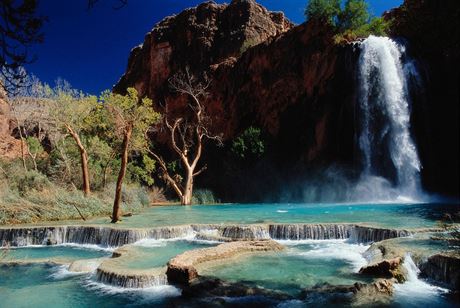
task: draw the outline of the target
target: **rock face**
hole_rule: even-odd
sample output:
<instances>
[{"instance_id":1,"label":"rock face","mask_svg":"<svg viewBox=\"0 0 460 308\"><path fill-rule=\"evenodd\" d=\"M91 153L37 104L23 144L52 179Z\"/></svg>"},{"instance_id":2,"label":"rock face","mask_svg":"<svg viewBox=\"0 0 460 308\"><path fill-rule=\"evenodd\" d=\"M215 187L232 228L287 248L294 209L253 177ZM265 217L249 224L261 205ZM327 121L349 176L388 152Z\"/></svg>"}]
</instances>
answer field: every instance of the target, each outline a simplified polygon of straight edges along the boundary
<instances>
[{"instance_id":1,"label":"rock face","mask_svg":"<svg viewBox=\"0 0 460 308\"><path fill-rule=\"evenodd\" d=\"M362 267L359 271L360 274L368 275L370 276L384 278L396 278L400 282L406 281L405 280L404 276L401 270L402 258L398 257L393 259L385 260Z\"/></svg>"},{"instance_id":2,"label":"rock face","mask_svg":"<svg viewBox=\"0 0 460 308\"><path fill-rule=\"evenodd\" d=\"M228 148L221 150L207 147L204 159L211 170L223 170L225 177L208 172L198 179L197 184L211 188L223 200L240 201L277 199L281 193L275 188L296 183L312 169L333 164L353 166L358 159L355 144L355 124L356 85L355 74L358 50L351 45L341 46L334 44L332 31L326 25L311 22L294 27L282 14L269 12L252 0L234 0L228 5L219 5L209 2L183 12L176 16L164 18L146 37L143 45L132 50L126 72L113 90L122 93L130 86L134 86L140 93L153 99L158 110L162 111L161 104L167 105L170 115L187 113L186 99L175 94L168 87L168 78L188 65L196 76L206 72L212 82L205 105L216 132L222 132L227 143L251 125L261 128L270 146L269 153L256 163L236 167L229 164ZM398 18L392 31L394 35L407 38L417 60L422 63L429 79L421 92L415 95L412 121L422 161L424 185L430 189L458 195L458 75L455 70L458 65L458 35L452 35L448 27L458 32L458 4L453 0L441 4L436 0L423 1L406 0L402 8L387 14ZM155 141L164 145L163 151L167 152L167 136L159 134Z\"/></svg>"},{"instance_id":3,"label":"rock face","mask_svg":"<svg viewBox=\"0 0 460 308\"><path fill-rule=\"evenodd\" d=\"M452 253L443 253L434 255L429 257L427 261L420 264L420 268L422 275L429 278L442 283L447 284L451 288L457 291L460 291L460 254L454 252Z\"/></svg>"},{"instance_id":4,"label":"rock face","mask_svg":"<svg viewBox=\"0 0 460 308\"><path fill-rule=\"evenodd\" d=\"M188 9L177 15L168 17L156 25L152 31L147 34L142 45L133 49L130 56L127 71L116 86L114 91L124 91L127 86L135 86L141 94L147 95L157 101L164 98L168 88L167 81L171 74L188 66L194 71L207 71L213 68L230 63L240 56L246 49L265 41L272 36L276 36L290 29L293 25L280 13L269 12L253 0L233 0L230 5L224 4L220 5L211 1L205 2L197 7Z\"/></svg>"},{"instance_id":5,"label":"rock face","mask_svg":"<svg viewBox=\"0 0 460 308\"><path fill-rule=\"evenodd\" d=\"M314 305L317 303L317 297L321 298L323 303L327 306L335 306L338 304L346 306L368 307L369 306L387 306L391 301L394 289L393 286L394 280L380 279L374 282L366 284L358 282L352 285L333 285L325 284L316 286L302 291L301 296L307 304L310 303Z\"/></svg>"},{"instance_id":6,"label":"rock face","mask_svg":"<svg viewBox=\"0 0 460 308\"><path fill-rule=\"evenodd\" d=\"M7 159L11 159L21 157L21 144L20 140L18 140L11 136L11 116L6 94L0 84L0 158Z\"/></svg>"},{"instance_id":7,"label":"rock face","mask_svg":"<svg viewBox=\"0 0 460 308\"><path fill-rule=\"evenodd\" d=\"M113 90L122 93L130 86L134 86L140 94L151 97L162 112L161 104L166 104L170 115L187 113L185 98L172 93L168 86L168 78L188 64L195 75L201 75L204 71L212 79L210 94L205 103L208 114L212 119L213 131L222 132L225 140L231 140L251 125L260 127L271 142L271 157L267 158L267 164L290 162L300 163L307 167L312 162L352 161L353 145L353 107L351 101L353 97L354 80L350 79L351 59L355 56L351 47L339 47L333 44L332 31L322 24L309 23L295 27L279 13L271 13L251 0L231 2L229 6L206 3L175 16L164 19L147 35L143 45L134 49L131 54L126 72ZM255 199L254 192L260 191L260 195L267 195L263 188L272 186L257 185L259 189L252 189L248 183L258 183L256 172L266 172L267 168L256 166L243 179L234 178L242 175L226 171L229 177L213 176L210 171L200 181L219 193L223 199L243 201L245 190L252 190L250 198ZM209 169L228 170L222 157L222 150L208 147L205 154ZM167 136L159 134L156 141L167 145ZM266 180L276 181L276 176L265 176ZM290 174L289 179L296 175Z\"/></svg>"}]
</instances>

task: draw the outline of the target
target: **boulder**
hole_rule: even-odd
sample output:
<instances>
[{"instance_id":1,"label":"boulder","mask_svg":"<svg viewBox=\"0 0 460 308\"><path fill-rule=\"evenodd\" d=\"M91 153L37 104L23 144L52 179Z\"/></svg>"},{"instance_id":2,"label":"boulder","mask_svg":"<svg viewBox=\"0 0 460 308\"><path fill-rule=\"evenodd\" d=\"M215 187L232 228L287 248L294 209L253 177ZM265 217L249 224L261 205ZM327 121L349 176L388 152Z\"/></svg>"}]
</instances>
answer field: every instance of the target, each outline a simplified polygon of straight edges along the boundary
<instances>
[{"instance_id":1,"label":"boulder","mask_svg":"<svg viewBox=\"0 0 460 308\"><path fill-rule=\"evenodd\" d=\"M433 255L429 257L426 261L421 263L419 267L423 276L436 281L442 283L446 285L450 288L456 291L460 291L460 254L457 250L457 252L446 252Z\"/></svg>"},{"instance_id":2,"label":"boulder","mask_svg":"<svg viewBox=\"0 0 460 308\"><path fill-rule=\"evenodd\" d=\"M393 259L386 259L379 262L375 263L362 267L359 271L360 274L383 278L396 278L400 282L405 281L405 277L401 269L403 258L397 257Z\"/></svg>"}]
</instances>

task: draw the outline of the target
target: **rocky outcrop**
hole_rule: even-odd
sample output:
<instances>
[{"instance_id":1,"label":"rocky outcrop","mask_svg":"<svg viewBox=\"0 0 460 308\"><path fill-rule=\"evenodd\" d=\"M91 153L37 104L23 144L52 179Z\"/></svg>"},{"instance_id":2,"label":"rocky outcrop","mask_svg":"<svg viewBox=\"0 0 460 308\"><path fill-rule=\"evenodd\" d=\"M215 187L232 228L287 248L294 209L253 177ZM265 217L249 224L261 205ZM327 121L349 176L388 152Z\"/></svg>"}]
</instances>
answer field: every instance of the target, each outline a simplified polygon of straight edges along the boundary
<instances>
[{"instance_id":1,"label":"rocky outcrop","mask_svg":"<svg viewBox=\"0 0 460 308\"><path fill-rule=\"evenodd\" d=\"M0 83L0 159L11 159L21 157L21 144L20 140L15 139L11 134L11 123L12 121L10 108L7 102L7 96Z\"/></svg>"},{"instance_id":2,"label":"rocky outcrop","mask_svg":"<svg viewBox=\"0 0 460 308\"><path fill-rule=\"evenodd\" d=\"M271 13L251 0L234 0L228 6L206 3L172 17L167 17L148 34L142 46L132 50L126 72L113 90L123 93L127 87L134 86L140 94L149 96L157 104L156 108L163 111L161 104L167 105L169 115L187 114L186 99L169 90L168 80L174 73L188 65L196 76L206 72L212 81L205 104L213 126L211 130L221 132L226 142L231 140L251 125L259 127L271 142L271 153L266 162L269 166L290 162L287 167L312 166L318 163L337 161L353 162L354 127L352 123L353 115L354 81L352 75L356 54L352 46L336 46L333 42L333 31L323 24L313 22L295 27L279 13ZM256 200L255 191L266 198L279 185L257 185L261 176L256 172L267 172L267 168L254 165L243 175L234 170L225 177L208 173L200 180L222 196L224 200L244 200L247 191L252 193L251 199ZM210 169L217 170L229 169L228 159L222 159L222 149L208 148L205 155ZM266 182L293 178L301 173L301 168L292 168L287 175L287 170L276 168L277 175L263 176ZM159 144L168 145L168 136L160 134L155 137Z\"/></svg>"},{"instance_id":3,"label":"rocky outcrop","mask_svg":"<svg viewBox=\"0 0 460 308\"><path fill-rule=\"evenodd\" d=\"M188 251L175 257L168 262L167 276L170 283L188 285L190 282L198 277L198 272L197 267L212 261L227 261L243 254L259 252L275 251L279 251L283 249L283 246L272 240L268 240L264 241L242 241L225 243L211 248L207 248Z\"/></svg>"},{"instance_id":4,"label":"rocky outcrop","mask_svg":"<svg viewBox=\"0 0 460 308\"><path fill-rule=\"evenodd\" d=\"M208 299L214 297L236 297L259 296L267 299L286 300L293 298L286 294L277 291L245 285L244 283L233 283L213 278L201 277L191 282L189 286L184 286L182 292L182 298L189 300L193 298L204 298Z\"/></svg>"},{"instance_id":5,"label":"rocky outcrop","mask_svg":"<svg viewBox=\"0 0 460 308\"><path fill-rule=\"evenodd\" d=\"M142 95L147 95L156 101L162 100L168 89L167 81L171 74L188 66L194 71L206 71L230 64L247 49L265 41L269 38L280 34L292 28L293 24L286 19L282 13L270 12L253 0L235 0L228 4L217 4L211 1L205 2L194 8L188 9L177 15L167 17L155 26L152 31L147 34L142 45L132 49L128 63L128 67L126 72L115 87L115 91L124 92L127 86L135 86Z\"/></svg>"},{"instance_id":6,"label":"rocky outcrop","mask_svg":"<svg viewBox=\"0 0 460 308\"><path fill-rule=\"evenodd\" d=\"M453 252L449 253L444 253L436 254L428 258L426 262L422 262L419 267L423 276L441 283L445 284L456 291L460 291L460 254L457 252Z\"/></svg>"},{"instance_id":7,"label":"rocky outcrop","mask_svg":"<svg viewBox=\"0 0 460 308\"><path fill-rule=\"evenodd\" d=\"M314 305L318 303L318 297L322 298L322 303L329 305L337 305L337 303L344 305L357 306L361 307L387 305L391 302L394 289L393 286L394 280L380 279L372 283L366 284L358 282L352 285L335 285L325 284L319 285L303 290L300 296L308 306L309 303Z\"/></svg>"},{"instance_id":8,"label":"rocky outcrop","mask_svg":"<svg viewBox=\"0 0 460 308\"><path fill-rule=\"evenodd\" d=\"M397 257L393 259L385 259L385 260L362 267L359 271L360 274L366 275L374 277L385 278L394 278L401 283L405 281L405 277L401 267L403 259L401 257Z\"/></svg>"},{"instance_id":9,"label":"rocky outcrop","mask_svg":"<svg viewBox=\"0 0 460 308\"><path fill-rule=\"evenodd\" d=\"M210 170L225 170L226 177L209 173L204 174L196 183L212 189L224 200L237 201L279 199L278 187L288 185L300 195L303 187L296 190L295 184L301 182L316 169L333 164L345 165L352 168L359 159L355 146L356 69L358 50L351 45L338 46L334 43L332 30L322 23L312 21L294 27L281 14L269 12L251 0L234 0L228 6L208 2L172 17L167 17L148 33L142 46L133 48L126 71L113 91L124 92L128 86L134 86L140 93L153 99L161 112L161 104L167 105L170 115L187 114L186 99L173 93L168 87L168 78L188 64L195 75L205 72L213 81L205 105L216 131L222 132L226 141L230 141L249 126L259 126L270 144L270 152L256 163L242 166L232 160L228 151L208 147L205 156ZM458 195L458 158L459 154L458 131L458 75L455 69L458 65L458 5L456 0L449 0L441 4L436 0L406 0L402 7L386 15L396 19L392 35L406 37L411 47L409 54L415 56L426 81L414 94L412 123L423 166L422 173L424 185L430 189ZM159 134L154 141L164 145L163 150L167 156L167 136ZM293 192L293 199L300 198ZM444 138L447 131L451 137Z\"/></svg>"}]
</instances>

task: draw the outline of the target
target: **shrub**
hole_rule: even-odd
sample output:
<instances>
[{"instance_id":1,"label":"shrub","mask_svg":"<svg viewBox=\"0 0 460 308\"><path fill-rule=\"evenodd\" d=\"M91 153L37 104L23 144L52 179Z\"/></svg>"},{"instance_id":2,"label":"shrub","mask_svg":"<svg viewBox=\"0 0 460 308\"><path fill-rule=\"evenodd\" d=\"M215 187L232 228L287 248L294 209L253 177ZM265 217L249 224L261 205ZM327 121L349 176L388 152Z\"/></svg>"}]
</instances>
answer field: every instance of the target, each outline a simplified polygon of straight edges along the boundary
<instances>
[{"instance_id":1,"label":"shrub","mask_svg":"<svg viewBox=\"0 0 460 308\"><path fill-rule=\"evenodd\" d=\"M24 195L30 192L35 191L41 192L51 187L51 183L46 176L39 172L33 170L24 173L17 178L17 189L20 195Z\"/></svg>"},{"instance_id":2,"label":"shrub","mask_svg":"<svg viewBox=\"0 0 460 308\"><path fill-rule=\"evenodd\" d=\"M217 199L215 197L212 191L207 189L198 189L194 191L192 199L192 204L214 204L219 203Z\"/></svg>"},{"instance_id":3,"label":"shrub","mask_svg":"<svg viewBox=\"0 0 460 308\"><path fill-rule=\"evenodd\" d=\"M252 126L247 129L238 137L233 141L231 151L238 157L242 159L249 158L258 158L264 154L265 150L265 143L262 138L261 130L258 128Z\"/></svg>"},{"instance_id":4,"label":"shrub","mask_svg":"<svg viewBox=\"0 0 460 308\"><path fill-rule=\"evenodd\" d=\"M165 189L154 186L148 190L149 198L151 203L158 203L167 202L167 200L164 194L164 190Z\"/></svg>"}]
</instances>

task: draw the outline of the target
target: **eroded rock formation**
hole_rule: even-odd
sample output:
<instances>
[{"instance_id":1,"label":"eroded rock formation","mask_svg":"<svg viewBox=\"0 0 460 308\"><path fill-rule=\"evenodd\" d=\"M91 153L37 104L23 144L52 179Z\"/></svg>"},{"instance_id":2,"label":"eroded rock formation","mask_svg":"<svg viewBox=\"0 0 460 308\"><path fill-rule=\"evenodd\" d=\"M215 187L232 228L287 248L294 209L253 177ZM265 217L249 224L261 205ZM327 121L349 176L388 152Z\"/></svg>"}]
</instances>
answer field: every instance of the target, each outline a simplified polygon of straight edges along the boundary
<instances>
[{"instance_id":1,"label":"eroded rock formation","mask_svg":"<svg viewBox=\"0 0 460 308\"><path fill-rule=\"evenodd\" d=\"M17 158L21 157L21 144L20 140L15 139L11 134L12 126L12 118L10 108L7 102L7 96L0 84L0 158L6 159L10 159Z\"/></svg>"}]
</instances>

